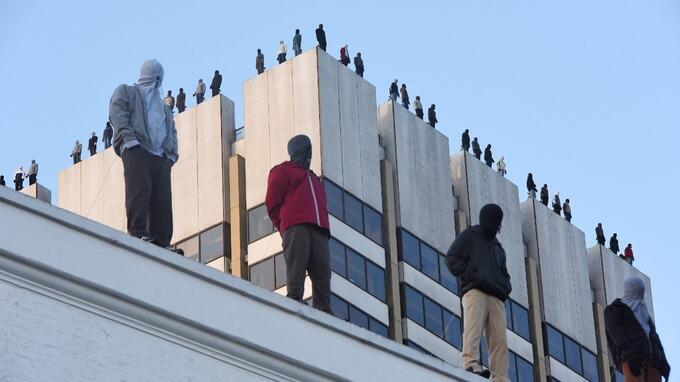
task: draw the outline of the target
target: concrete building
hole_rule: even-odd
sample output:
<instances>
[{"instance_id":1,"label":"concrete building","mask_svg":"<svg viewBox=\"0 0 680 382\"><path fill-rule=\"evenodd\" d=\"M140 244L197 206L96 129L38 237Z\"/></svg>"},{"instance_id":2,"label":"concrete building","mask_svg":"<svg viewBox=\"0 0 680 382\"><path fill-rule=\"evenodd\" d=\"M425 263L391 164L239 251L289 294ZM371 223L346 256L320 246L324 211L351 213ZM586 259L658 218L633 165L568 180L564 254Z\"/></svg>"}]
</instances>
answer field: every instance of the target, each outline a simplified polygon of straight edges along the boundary
<instances>
[{"instance_id":1,"label":"concrete building","mask_svg":"<svg viewBox=\"0 0 680 382\"><path fill-rule=\"evenodd\" d=\"M274 230L264 206L268 173L273 166L288 159L286 143L294 134L307 134L314 145L311 168L323 181L327 194L331 228L332 304L334 315L357 326L346 325L229 277L179 259L165 259L169 256L116 232L115 238L134 252L154 252L173 268L180 265L203 275L218 289L227 284L242 287L235 295L254 293L268 307L252 308L253 325L296 328L298 337L319 335L318 346L293 352L286 360L305 363L304 372L328 371L324 378L341 377L350 380L389 378L366 369L370 366L357 360L356 370L343 374L320 358L339 341L352 351L345 340L313 330L306 334L299 320L335 330L347 332L384 345L380 350L402 357L406 348L379 339L383 336L459 367L462 342L462 313L458 281L446 270L444 254L458 233L477 222L480 208L487 203L499 203L505 214L499 239L506 251L513 290L506 304L511 380L516 381L610 381L611 369L603 325L603 307L621 294L623 276L642 273L599 246L587 250L583 232L534 200L520 202L518 187L469 154L460 152L450 155L448 138L396 103L376 104L376 88L320 49L309 50L244 82L244 128L235 135L233 102L219 95L175 117L181 157L173 169L174 243L192 259L282 295L286 290L286 271L280 234ZM59 177L59 207L125 232L122 165L111 149L64 170ZM253 328L233 318L246 316L218 308L213 313L229 318L223 322L215 316L208 327L219 329L226 323L240 322L229 330L237 336ZM405 374L394 380L419 379L426 374ZM281 305L284 313L266 317L268 309L278 310ZM311 285L307 279L305 299L311 297ZM487 364L487 349L482 345L481 358ZM286 350L265 341L259 345ZM307 374L297 374L289 379L306 379ZM182 310L180 299L170 307ZM370 354L357 347L357 356ZM119 270L123 262L110 265ZM650 287L648 307L652 308ZM251 303L242 296L240 303Z\"/></svg>"}]
</instances>

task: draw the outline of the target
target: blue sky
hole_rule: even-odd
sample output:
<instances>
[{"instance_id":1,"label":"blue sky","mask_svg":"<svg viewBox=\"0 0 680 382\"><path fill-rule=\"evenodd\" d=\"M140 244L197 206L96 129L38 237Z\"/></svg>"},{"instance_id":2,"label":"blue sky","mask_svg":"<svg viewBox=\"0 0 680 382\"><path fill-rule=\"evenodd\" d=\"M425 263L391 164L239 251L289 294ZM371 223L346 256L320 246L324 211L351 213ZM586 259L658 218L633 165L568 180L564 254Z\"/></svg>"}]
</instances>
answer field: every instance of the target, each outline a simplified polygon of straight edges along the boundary
<instances>
[{"instance_id":1,"label":"blue sky","mask_svg":"<svg viewBox=\"0 0 680 382\"><path fill-rule=\"evenodd\" d=\"M450 136L452 151L457 150L460 132L466 128L484 144L492 143L496 157L505 156L510 178L523 189L526 173L532 171L537 182L571 199L575 223L586 233L588 245L594 244L594 225L602 221L607 237L617 231L622 244L632 242L636 253L636 266L652 278L657 324L672 365L680 365L680 329L676 322L680 300L674 280L680 264L673 240L680 208L673 192L678 189L680 170L677 158L680 118L680 2L673 0L625 1L621 0L553 2L539 1L443 1L439 2L395 1L384 2L244 1L237 4L214 1L195 3L185 1L45 2L0 1L0 106L0 173L9 179L20 163L27 167L33 157L41 164L39 181L56 192L56 173L70 164L69 154L75 139L85 140L93 130L100 136L107 117L108 100L116 84L135 82L140 64L147 58L157 58L165 67L164 89L175 91L182 86L191 94L199 76L208 82L216 68L224 75L222 92L237 103L237 124L242 124L242 81L254 75L255 50L262 47L268 68L274 64L278 40L284 39L290 46L295 28L302 30L304 50L315 46L314 29L321 22L327 31L329 51L336 56L341 44L347 43L352 54L361 50L366 66L365 78L376 85L380 104L386 99L389 82L395 78L407 84L412 98L420 94L424 104L437 103L439 128Z\"/></svg>"}]
</instances>

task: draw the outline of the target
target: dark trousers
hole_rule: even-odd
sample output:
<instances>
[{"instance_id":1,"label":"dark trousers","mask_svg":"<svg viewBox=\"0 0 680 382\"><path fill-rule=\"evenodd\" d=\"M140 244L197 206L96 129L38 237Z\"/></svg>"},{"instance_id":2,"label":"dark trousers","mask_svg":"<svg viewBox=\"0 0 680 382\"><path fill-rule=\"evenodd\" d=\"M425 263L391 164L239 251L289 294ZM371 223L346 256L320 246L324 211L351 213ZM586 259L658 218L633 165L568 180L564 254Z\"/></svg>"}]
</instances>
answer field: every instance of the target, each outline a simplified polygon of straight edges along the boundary
<instances>
[{"instance_id":1,"label":"dark trousers","mask_svg":"<svg viewBox=\"0 0 680 382\"><path fill-rule=\"evenodd\" d=\"M111 137L105 137L103 140L105 149L111 147Z\"/></svg>"},{"instance_id":2,"label":"dark trousers","mask_svg":"<svg viewBox=\"0 0 680 382\"><path fill-rule=\"evenodd\" d=\"M196 96L197 104L199 104L203 102L204 100L204 93L197 93Z\"/></svg>"},{"instance_id":3,"label":"dark trousers","mask_svg":"<svg viewBox=\"0 0 680 382\"><path fill-rule=\"evenodd\" d=\"M565 212L564 215L565 215L565 219L569 222L570 222L572 217L571 213L567 212Z\"/></svg>"},{"instance_id":4,"label":"dark trousers","mask_svg":"<svg viewBox=\"0 0 680 382\"><path fill-rule=\"evenodd\" d=\"M30 174L29 177L29 185L32 185L36 183L37 181L37 174Z\"/></svg>"},{"instance_id":5,"label":"dark trousers","mask_svg":"<svg viewBox=\"0 0 680 382\"><path fill-rule=\"evenodd\" d=\"M323 50L324 51L326 51L327 43L326 41L322 41L324 42L319 42L319 48Z\"/></svg>"},{"instance_id":6,"label":"dark trousers","mask_svg":"<svg viewBox=\"0 0 680 382\"><path fill-rule=\"evenodd\" d=\"M79 153L77 153L72 155L73 160L73 164L76 164L80 162L81 160L81 154Z\"/></svg>"},{"instance_id":7,"label":"dark trousers","mask_svg":"<svg viewBox=\"0 0 680 382\"><path fill-rule=\"evenodd\" d=\"M220 89L211 89L212 93L212 97L213 97L219 94L220 93Z\"/></svg>"},{"instance_id":8,"label":"dark trousers","mask_svg":"<svg viewBox=\"0 0 680 382\"><path fill-rule=\"evenodd\" d=\"M286 54L284 53L280 53L279 55L278 53L277 60L279 64L280 64L286 61Z\"/></svg>"},{"instance_id":9,"label":"dark trousers","mask_svg":"<svg viewBox=\"0 0 680 382\"><path fill-rule=\"evenodd\" d=\"M21 191L23 188L23 180L19 181L16 181L15 179L15 190L17 191Z\"/></svg>"},{"instance_id":10,"label":"dark trousers","mask_svg":"<svg viewBox=\"0 0 680 382\"><path fill-rule=\"evenodd\" d=\"M179 105L177 106L178 112L179 113L181 113L185 111L186 107L185 105Z\"/></svg>"},{"instance_id":11,"label":"dark trousers","mask_svg":"<svg viewBox=\"0 0 680 382\"><path fill-rule=\"evenodd\" d=\"M312 296L314 308L332 314L330 303L330 280L331 276L329 242L329 237L327 232L315 225L307 224L302 224L288 227L283 238L283 250L287 268L287 297L297 300L302 301L304 292L305 272L308 272L312 282Z\"/></svg>"},{"instance_id":12,"label":"dark trousers","mask_svg":"<svg viewBox=\"0 0 680 382\"><path fill-rule=\"evenodd\" d=\"M481 159L481 151L474 151L473 149L473 155L474 155L476 159ZM546 203L543 204L547 205L547 201Z\"/></svg>"},{"instance_id":13,"label":"dark trousers","mask_svg":"<svg viewBox=\"0 0 680 382\"><path fill-rule=\"evenodd\" d=\"M463 146L462 144L462 149L466 151L467 152L469 151L470 147L470 145L468 144L464 144Z\"/></svg>"},{"instance_id":14,"label":"dark trousers","mask_svg":"<svg viewBox=\"0 0 680 382\"><path fill-rule=\"evenodd\" d=\"M422 120L424 116L424 113L422 108L418 108L416 109L415 110L416 116Z\"/></svg>"},{"instance_id":15,"label":"dark trousers","mask_svg":"<svg viewBox=\"0 0 680 382\"><path fill-rule=\"evenodd\" d=\"M430 119L429 124L434 128L435 128L436 122L431 120Z\"/></svg>"},{"instance_id":16,"label":"dark trousers","mask_svg":"<svg viewBox=\"0 0 680 382\"><path fill-rule=\"evenodd\" d=\"M166 247L170 244L173 231L172 200L171 191L171 163L165 158L152 155L139 146L123 150L122 157L125 185L125 203L127 219L127 229L130 234L137 237L147 236L159 246Z\"/></svg>"},{"instance_id":17,"label":"dark trousers","mask_svg":"<svg viewBox=\"0 0 680 382\"><path fill-rule=\"evenodd\" d=\"M96 147L89 147L90 156L92 156L96 154Z\"/></svg>"},{"instance_id":18,"label":"dark trousers","mask_svg":"<svg viewBox=\"0 0 680 382\"><path fill-rule=\"evenodd\" d=\"M356 73L361 77L363 78L364 68L362 67L357 67L356 69Z\"/></svg>"}]
</instances>

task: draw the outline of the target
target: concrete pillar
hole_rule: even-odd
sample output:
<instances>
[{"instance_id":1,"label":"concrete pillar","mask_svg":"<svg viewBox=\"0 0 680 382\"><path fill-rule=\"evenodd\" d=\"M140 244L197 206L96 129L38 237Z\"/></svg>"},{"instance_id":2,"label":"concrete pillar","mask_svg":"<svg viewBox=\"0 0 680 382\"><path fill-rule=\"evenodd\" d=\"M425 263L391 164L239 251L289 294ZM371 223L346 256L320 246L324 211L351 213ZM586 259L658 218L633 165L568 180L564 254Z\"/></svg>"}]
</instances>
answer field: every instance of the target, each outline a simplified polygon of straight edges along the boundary
<instances>
[{"instance_id":1,"label":"concrete pillar","mask_svg":"<svg viewBox=\"0 0 680 382\"><path fill-rule=\"evenodd\" d=\"M230 270L233 275L244 279L248 279L247 257L246 258L247 250L246 197L245 170L245 159L241 156L237 155L229 158L229 198L231 249L231 263Z\"/></svg>"},{"instance_id":2,"label":"concrete pillar","mask_svg":"<svg viewBox=\"0 0 680 382\"><path fill-rule=\"evenodd\" d=\"M597 344L597 357L599 373L599 381L611 381L610 362L609 352L606 335L604 319L604 306L594 301L593 306L593 310L595 325L595 329Z\"/></svg>"},{"instance_id":3,"label":"concrete pillar","mask_svg":"<svg viewBox=\"0 0 680 382\"><path fill-rule=\"evenodd\" d=\"M529 318L531 334L533 340L534 368L535 382L547 381L546 358L544 352L544 343L542 325L541 300L539 292L539 281L538 277L537 264L534 259L527 257L525 260L526 273L529 301Z\"/></svg>"},{"instance_id":4,"label":"concrete pillar","mask_svg":"<svg viewBox=\"0 0 680 382\"><path fill-rule=\"evenodd\" d=\"M387 302L389 314L389 337L397 342L401 343L403 339L402 323L401 316L401 305L399 283L398 249L396 220L393 169L392 164L387 160L380 161L383 207L383 230L385 242L385 260L386 270L385 274L386 280Z\"/></svg>"},{"instance_id":5,"label":"concrete pillar","mask_svg":"<svg viewBox=\"0 0 680 382\"><path fill-rule=\"evenodd\" d=\"M20 192L24 194L45 202L51 205L51 191L45 187L37 183L29 186L22 189Z\"/></svg>"}]
</instances>

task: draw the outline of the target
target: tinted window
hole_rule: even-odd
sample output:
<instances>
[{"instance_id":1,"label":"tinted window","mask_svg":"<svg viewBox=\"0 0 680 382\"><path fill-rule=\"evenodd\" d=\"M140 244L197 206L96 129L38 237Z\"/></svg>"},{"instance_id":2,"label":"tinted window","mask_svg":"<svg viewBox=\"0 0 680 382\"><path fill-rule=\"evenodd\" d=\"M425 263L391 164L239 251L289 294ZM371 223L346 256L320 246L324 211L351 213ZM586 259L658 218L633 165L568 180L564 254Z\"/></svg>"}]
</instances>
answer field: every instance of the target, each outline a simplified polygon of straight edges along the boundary
<instances>
[{"instance_id":1,"label":"tinted window","mask_svg":"<svg viewBox=\"0 0 680 382\"><path fill-rule=\"evenodd\" d=\"M481 342L480 347L481 358L480 359L483 365L487 367L489 367L489 356L487 342L484 336L482 336L480 342Z\"/></svg>"},{"instance_id":2,"label":"tinted window","mask_svg":"<svg viewBox=\"0 0 680 382\"><path fill-rule=\"evenodd\" d=\"M272 257L258 263L250 267L250 280L253 284L257 285L266 289L273 290L275 289L274 271L274 258Z\"/></svg>"},{"instance_id":3,"label":"tinted window","mask_svg":"<svg viewBox=\"0 0 680 382\"><path fill-rule=\"evenodd\" d=\"M457 280L450 272L446 266L445 261L445 256L439 256L440 266L441 284L446 288L458 296L459 292L457 282Z\"/></svg>"},{"instance_id":4,"label":"tinted window","mask_svg":"<svg viewBox=\"0 0 680 382\"><path fill-rule=\"evenodd\" d=\"M343 244L332 238L331 238L329 242L330 253L331 259L331 269L343 277L347 277L346 265L345 254L345 247Z\"/></svg>"},{"instance_id":5,"label":"tinted window","mask_svg":"<svg viewBox=\"0 0 680 382\"><path fill-rule=\"evenodd\" d=\"M354 307L355 306L349 305L349 320L354 324L369 330L368 316L367 314Z\"/></svg>"},{"instance_id":6,"label":"tinted window","mask_svg":"<svg viewBox=\"0 0 680 382\"><path fill-rule=\"evenodd\" d=\"M184 256L198 261L199 257L199 236L195 236L181 243L177 244L177 247L182 249L184 252Z\"/></svg>"},{"instance_id":7,"label":"tinted window","mask_svg":"<svg viewBox=\"0 0 680 382\"><path fill-rule=\"evenodd\" d=\"M431 278L438 281L439 280L438 263L439 263L438 259L439 255L436 251L427 245L421 242L421 252L422 272Z\"/></svg>"},{"instance_id":8,"label":"tinted window","mask_svg":"<svg viewBox=\"0 0 680 382\"><path fill-rule=\"evenodd\" d=\"M366 288L365 261L363 257L347 247L346 251L347 265L348 271L347 278L353 283L363 289L367 289Z\"/></svg>"},{"instance_id":9,"label":"tinted window","mask_svg":"<svg viewBox=\"0 0 680 382\"><path fill-rule=\"evenodd\" d=\"M516 367L517 371L517 382L533 382L534 380L533 364L530 363L517 355L516 359L517 363Z\"/></svg>"},{"instance_id":10,"label":"tinted window","mask_svg":"<svg viewBox=\"0 0 680 382\"><path fill-rule=\"evenodd\" d=\"M285 260L283 253L275 256L275 285L276 289L277 289L287 284L287 275L286 271L287 271Z\"/></svg>"},{"instance_id":11,"label":"tinted window","mask_svg":"<svg viewBox=\"0 0 680 382\"><path fill-rule=\"evenodd\" d=\"M443 311L444 334L444 338L446 342L458 349L462 349L462 339L461 320L456 316L445 309Z\"/></svg>"},{"instance_id":12,"label":"tinted window","mask_svg":"<svg viewBox=\"0 0 680 382\"><path fill-rule=\"evenodd\" d=\"M561 334L556 330L549 325L546 325L546 330L548 345L548 351L550 356L563 363L564 363L564 349L563 338Z\"/></svg>"},{"instance_id":13,"label":"tinted window","mask_svg":"<svg viewBox=\"0 0 680 382\"><path fill-rule=\"evenodd\" d=\"M345 222L350 226L360 232L363 232L363 226L362 205L360 201L356 198L346 193L344 195L344 202Z\"/></svg>"},{"instance_id":14,"label":"tinted window","mask_svg":"<svg viewBox=\"0 0 680 382\"><path fill-rule=\"evenodd\" d=\"M370 317L369 322L369 329L373 332L377 334L387 338L388 336L388 327L384 325L376 320Z\"/></svg>"},{"instance_id":15,"label":"tinted window","mask_svg":"<svg viewBox=\"0 0 680 382\"><path fill-rule=\"evenodd\" d=\"M386 300L385 291L385 271L381 268L371 262L366 261L367 281L367 291L372 295L380 300L384 302Z\"/></svg>"},{"instance_id":16,"label":"tinted window","mask_svg":"<svg viewBox=\"0 0 680 382\"><path fill-rule=\"evenodd\" d=\"M248 234L249 242L253 242L274 232L273 224L269 218L266 210L266 206L264 204L248 211Z\"/></svg>"},{"instance_id":17,"label":"tinted window","mask_svg":"<svg viewBox=\"0 0 680 382\"><path fill-rule=\"evenodd\" d=\"M583 372L583 376L589 381L594 382L598 382L599 378L597 360L596 356L592 353L582 348L581 352L582 358Z\"/></svg>"},{"instance_id":18,"label":"tinted window","mask_svg":"<svg viewBox=\"0 0 680 382\"><path fill-rule=\"evenodd\" d=\"M623 374L616 370L615 369L613 374L614 376L615 382L624 382L624 379Z\"/></svg>"},{"instance_id":19,"label":"tinted window","mask_svg":"<svg viewBox=\"0 0 680 382\"><path fill-rule=\"evenodd\" d=\"M580 374L582 373L581 362L580 347L577 343L566 337L564 338L566 365L573 370Z\"/></svg>"},{"instance_id":20,"label":"tinted window","mask_svg":"<svg viewBox=\"0 0 680 382\"><path fill-rule=\"evenodd\" d=\"M420 262L420 249L419 242L414 236L403 230L401 230L401 243L402 245L401 250L402 260L419 270L421 269Z\"/></svg>"},{"instance_id":21,"label":"tinted window","mask_svg":"<svg viewBox=\"0 0 680 382\"><path fill-rule=\"evenodd\" d=\"M511 382L518 382L517 377L516 358L515 354L511 351L508 352L509 363L509 367L508 376Z\"/></svg>"},{"instance_id":22,"label":"tinted window","mask_svg":"<svg viewBox=\"0 0 680 382\"><path fill-rule=\"evenodd\" d=\"M530 335L528 311L518 304L512 301L512 316L513 330L518 334L525 339L529 341L531 340Z\"/></svg>"},{"instance_id":23,"label":"tinted window","mask_svg":"<svg viewBox=\"0 0 680 382\"><path fill-rule=\"evenodd\" d=\"M410 287L405 285L404 290L404 295L406 312L406 316L413 321L424 327L423 299L421 294Z\"/></svg>"},{"instance_id":24,"label":"tinted window","mask_svg":"<svg viewBox=\"0 0 680 382\"><path fill-rule=\"evenodd\" d=\"M344 218L343 211L343 191L338 187L330 182L326 180L324 183L325 192L327 197L327 204L328 212L336 217L341 220L345 219Z\"/></svg>"},{"instance_id":25,"label":"tinted window","mask_svg":"<svg viewBox=\"0 0 680 382\"><path fill-rule=\"evenodd\" d=\"M506 299L504 304L505 304L506 327L507 328L513 330L512 321L512 306L511 301L510 299Z\"/></svg>"},{"instance_id":26,"label":"tinted window","mask_svg":"<svg viewBox=\"0 0 680 382\"><path fill-rule=\"evenodd\" d=\"M377 212L368 206L364 206L363 213L364 213L365 235L366 236L378 244L383 246L382 223L382 216Z\"/></svg>"},{"instance_id":27,"label":"tinted window","mask_svg":"<svg viewBox=\"0 0 680 382\"><path fill-rule=\"evenodd\" d=\"M425 325L426 329L427 329L439 337L443 336L442 314L442 310L440 306L432 301L428 298L424 298Z\"/></svg>"},{"instance_id":28,"label":"tinted window","mask_svg":"<svg viewBox=\"0 0 680 382\"><path fill-rule=\"evenodd\" d=\"M224 226L220 224L200 234L200 256L201 262L205 264L217 258L225 255L224 246Z\"/></svg>"},{"instance_id":29,"label":"tinted window","mask_svg":"<svg viewBox=\"0 0 680 382\"><path fill-rule=\"evenodd\" d=\"M336 296L337 295L331 294L331 308L334 315L339 318L346 321L349 320L348 304L344 301Z\"/></svg>"}]
</instances>

